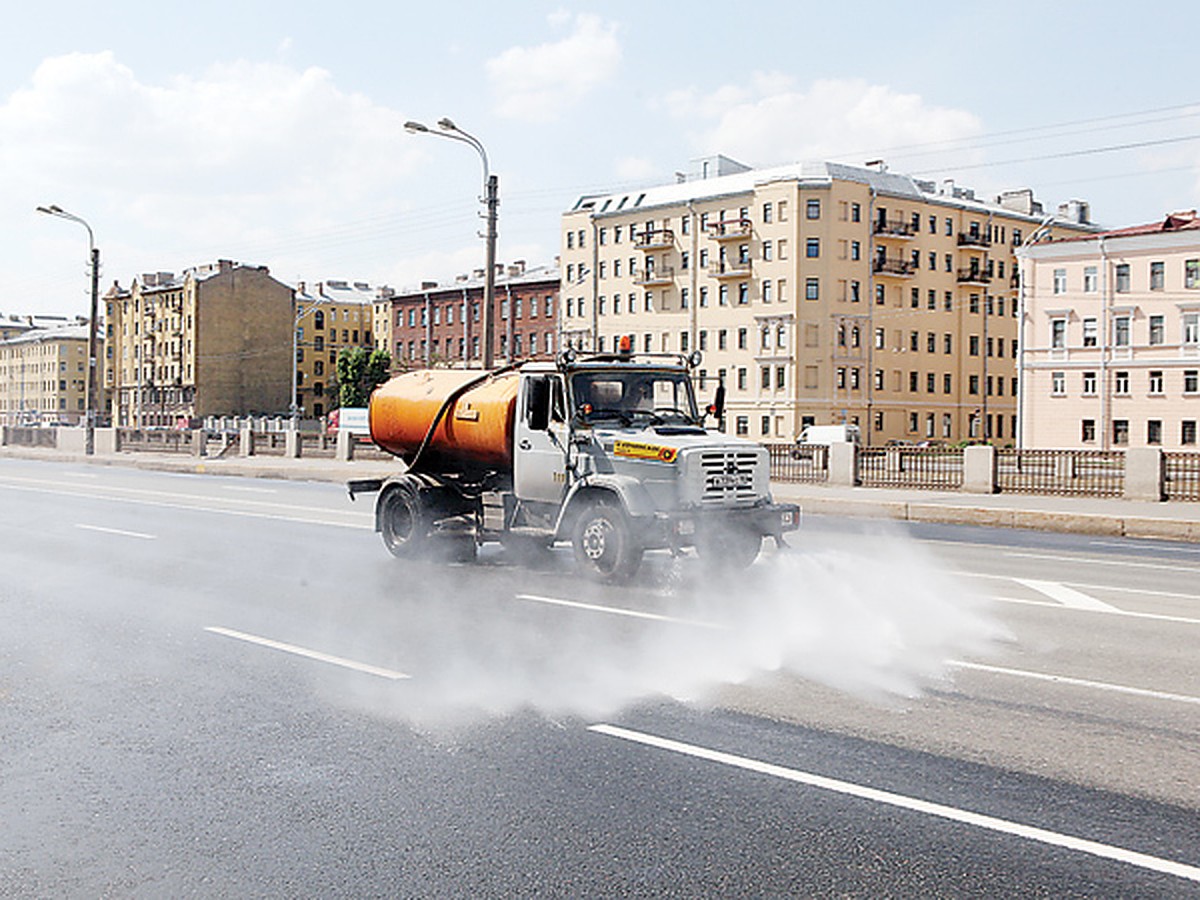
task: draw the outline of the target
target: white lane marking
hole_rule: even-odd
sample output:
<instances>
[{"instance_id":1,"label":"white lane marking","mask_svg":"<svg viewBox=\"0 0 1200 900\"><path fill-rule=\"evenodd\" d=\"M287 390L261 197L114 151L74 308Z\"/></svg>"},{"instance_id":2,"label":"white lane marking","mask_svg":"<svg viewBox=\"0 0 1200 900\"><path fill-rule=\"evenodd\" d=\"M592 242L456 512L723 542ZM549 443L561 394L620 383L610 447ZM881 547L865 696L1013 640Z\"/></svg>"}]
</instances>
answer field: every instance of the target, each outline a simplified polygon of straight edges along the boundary
<instances>
[{"instance_id":1,"label":"white lane marking","mask_svg":"<svg viewBox=\"0 0 1200 900\"><path fill-rule=\"evenodd\" d=\"M1057 582L1018 578L1013 578L1015 582L1037 592L1045 595L1069 608L1109 612L1114 612L1118 608Z\"/></svg>"},{"instance_id":2,"label":"white lane marking","mask_svg":"<svg viewBox=\"0 0 1200 900\"><path fill-rule=\"evenodd\" d=\"M271 504L248 500L242 501L186 494L166 495L161 492L146 491L126 492L159 496L174 496L182 502L168 502L136 496L120 496L104 492L104 487L99 490L68 489L60 485L53 487L30 486L26 483L13 483L0 478L0 488L61 496L77 497L82 496L116 502L137 504L159 508L189 510L279 521L347 528L373 530L373 522L336 521L309 515L283 515L236 508L210 505L220 503L240 503L250 506L259 506L308 512L322 512L337 515L337 511L311 507L289 507L281 502ZM368 509L363 513L347 513L356 517L366 519L372 515Z\"/></svg>"},{"instance_id":3,"label":"white lane marking","mask_svg":"<svg viewBox=\"0 0 1200 900\"><path fill-rule=\"evenodd\" d=\"M1167 622L1195 625L1200 625L1200 619L1181 616L1130 611L1114 608L1107 610L1082 610L1089 612L1098 612L1117 616ZM996 595L989 598L996 601L1013 604L1035 606L1058 610L1067 610L1072 608L1065 607L1058 603L1022 598L1005 597Z\"/></svg>"},{"instance_id":4,"label":"white lane marking","mask_svg":"<svg viewBox=\"0 0 1200 900\"><path fill-rule=\"evenodd\" d=\"M1070 582L1073 587L1089 590L1107 591L1118 593L1131 593L1151 595L1157 597L1166 597L1200 601L1200 594L1165 591L1161 590L1092 583ZM970 572L952 569L943 569L942 573L960 577L1008 581L1015 580L1013 576L978 572Z\"/></svg>"},{"instance_id":5,"label":"white lane marking","mask_svg":"<svg viewBox=\"0 0 1200 900\"><path fill-rule=\"evenodd\" d=\"M217 626L209 626L204 629L211 633L221 635L315 660L393 680L408 679L409 675L398 671L359 662L313 650L238 631Z\"/></svg>"},{"instance_id":6,"label":"white lane marking","mask_svg":"<svg viewBox=\"0 0 1200 900\"><path fill-rule=\"evenodd\" d=\"M1200 553L1200 548L1194 547L1180 547L1168 546L1161 544L1155 544L1153 547L1154 552L1174 553L1185 554L1195 554ZM1092 546L1109 547L1120 548L1129 551L1131 547L1136 548L1143 546L1138 544L1132 545L1116 541L1092 540L1087 543ZM1135 539L1130 540L1146 540L1145 539Z\"/></svg>"},{"instance_id":7,"label":"white lane marking","mask_svg":"<svg viewBox=\"0 0 1200 900\"><path fill-rule=\"evenodd\" d=\"M1005 551L1001 555L1010 557L1037 559L1052 561L1063 561L1089 565L1101 565L1118 566L1124 568L1140 568L1191 573L1195 573L1199 570L1194 566L1181 566L1107 559L1096 557L1066 556L1023 552Z\"/></svg>"},{"instance_id":8,"label":"white lane marking","mask_svg":"<svg viewBox=\"0 0 1200 900\"><path fill-rule=\"evenodd\" d=\"M157 539L156 535L111 528L80 523L76 523L76 527L80 529L115 535L151 540Z\"/></svg>"},{"instance_id":9,"label":"white lane marking","mask_svg":"<svg viewBox=\"0 0 1200 900\"><path fill-rule=\"evenodd\" d=\"M710 629L724 630L724 626L714 623L675 617L618 607L612 607L538 595L526 594L517 594L516 599L585 610L648 620L674 623Z\"/></svg>"},{"instance_id":10,"label":"white lane marking","mask_svg":"<svg viewBox=\"0 0 1200 900\"><path fill-rule=\"evenodd\" d=\"M62 474L66 477L88 479L94 479L97 477L96 473L86 472L74 472L68 471L63 473Z\"/></svg>"},{"instance_id":11,"label":"white lane marking","mask_svg":"<svg viewBox=\"0 0 1200 900\"><path fill-rule=\"evenodd\" d=\"M965 810L727 753L606 724L594 724L589 730L600 734L793 782L906 810L913 811L984 829L1088 854L1200 883L1200 868L1134 851Z\"/></svg>"},{"instance_id":12,"label":"white lane marking","mask_svg":"<svg viewBox=\"0 0 1200 900\"><path fill-rule=\"evenodd\" d=\"M276 489L269 488L251 487L232 485L220 485L225 490L236 492L266 494L273 494L278 493Z\"/></svg>"},{"instance_id":13,"label":"white lane marking","mask_svg":"<svg viewBox=\"0 0 1200 900\"><path fill-rule=\"evenodd\" d=\"M1084 679L974 663L952 660L947 663L953 667L1063 684L1157 699L1200 705L1200 697L1164 692Z\"/></svg>"}]
</instances>

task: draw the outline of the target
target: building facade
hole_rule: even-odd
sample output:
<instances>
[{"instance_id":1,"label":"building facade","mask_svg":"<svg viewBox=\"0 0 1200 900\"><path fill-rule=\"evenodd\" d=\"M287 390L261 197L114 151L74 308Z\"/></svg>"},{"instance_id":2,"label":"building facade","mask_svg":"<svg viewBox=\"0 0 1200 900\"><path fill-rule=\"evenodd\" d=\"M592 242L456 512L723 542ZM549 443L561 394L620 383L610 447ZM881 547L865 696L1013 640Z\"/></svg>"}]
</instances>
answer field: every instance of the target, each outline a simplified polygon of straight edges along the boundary
<instances>
[{"instance_id":1,"label":"building facade","mask_svg":"<svg viewBox=\"0 0 1200 900\"><path fill-rule=\"evenodd\" d=\"M338 354L344 350L359 347L373 351L377 346L376 307L392 294L390 288L375 288L366 283L328 280L315 283L299 282L296 287L296 408L301 417L320 418L339 405L336 394L336 363Z\"/></svg>"},{"instance_id":2,"label":"building facade","mask_svg":"<svg viewBox=\"0 0 1200 900\"><path fill-rule=\"evenodd\" d=\"M1032 245L1022 252L1025 304L1023 352L1020 359L1022 444L1031 448L1103 449L1147 446L1196 450L1200 405L1200 218L1191 211L1173 214L1156 223Z\"/></svg>"},{"instance_id":3,"label":"building facade","mask_svg":"<svg viewBox=\"0 0 1200 900\"><path fill-rule=\"evenodd\" d=\"M463 276L451 284L423 283L419 289L398 292L391 298L390 345L394 366L400 369L480 365L482 360L482 304L484 296L484 270L478 270L471 276ZM551 356L556 352L558 325L557 319L560 272L556 266L526 268L522 261L506 266L498 266L495 282L495 309L493 318L495 358L498 362Z\"/></svg>"},{"instance_id":4,"label":"building facade","mask_svg":"<svg viewBox=\"0 0 1200 900\"><path fill-rule=\"evenodd\" d=\"M1017 275L1014 250L1047 219L1029 191L1017 191L987 203L949 181L940 185L886 172L823 162L754 171L722 156L700 161L694 172L671 185L580 199L562 221L562 340L582 349L611 349L619 335L631 335L639 352L704 353L698 384L702 395L726 385L726 430L762 440L791 440L808 424L859 424L866 442L987 439L1010 442L1016 429ZM1049 228L1055 233L1089 233L1085 205L1077 204Z\"/></svg>"},{"instance_id":5,"label":"building facade","mask_svg":"<svg viewBox=\"0 0 1200 900\"><path fill-rule=\"evenodd\" d=\"M82 423L86 417L88 344L87 322L83 320L76 324L48 327L12 328L6 332L13 336L0 340L0 421L7 425L62 424L73 425ZM103 370L103 354L99 355L100 374Z\"/></svg>"},{"instance_id":6,"label":"building facade","mask_svg":"<svg viewBox=\"0 0 1200 900\"><path fill-rule=\"evenodd\" d=\"M291 335L294 326L293 289L271 277L268 269L222 260L187 270L180 278L166 271L142 275L127 290L115 285L105 296L105 385L111 392L111 419L117 425L145 427L179 426L210 415L287 414L292 376Z\"/></svg>"}]
</instances>

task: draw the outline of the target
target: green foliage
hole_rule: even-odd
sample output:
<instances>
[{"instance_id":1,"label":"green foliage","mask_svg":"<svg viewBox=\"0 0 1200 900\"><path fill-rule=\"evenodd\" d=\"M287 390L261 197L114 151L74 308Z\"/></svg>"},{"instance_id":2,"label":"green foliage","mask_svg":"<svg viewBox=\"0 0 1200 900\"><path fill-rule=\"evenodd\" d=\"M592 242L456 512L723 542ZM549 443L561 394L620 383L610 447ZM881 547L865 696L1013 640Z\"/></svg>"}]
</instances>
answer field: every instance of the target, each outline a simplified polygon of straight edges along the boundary
<instances>
[{"instance_id":1,"label":"green foliage","mask_svg":"<svg viewBox=\"0 0 1200 900\"><path fill-rule=\"evenodd\" d=\"M365 407L368 403L372 391L390 377L391 359L390 354L384 350L367 351L364 347L343 349L337 357L336 366L337 398L339 407Z\"/></svg>"}]
</instances>

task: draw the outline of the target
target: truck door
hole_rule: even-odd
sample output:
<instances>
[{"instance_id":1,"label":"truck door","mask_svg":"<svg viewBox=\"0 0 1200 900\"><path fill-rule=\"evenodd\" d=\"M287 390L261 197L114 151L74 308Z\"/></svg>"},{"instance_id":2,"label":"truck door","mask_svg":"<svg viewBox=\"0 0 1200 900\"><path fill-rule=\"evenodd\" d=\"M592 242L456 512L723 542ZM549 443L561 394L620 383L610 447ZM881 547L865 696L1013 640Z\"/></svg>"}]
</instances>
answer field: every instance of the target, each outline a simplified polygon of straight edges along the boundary
<instances>
[{"instance_id":1,"label":"truck door","mask_svg":"<svg viewBox=\"0 0 1200 900\"><path fill-rule=\"evenodd\" d=\"M523 373L514 439L514 491L520 500L554 503L561 502L566 487L565 454L568 439L565 394L562 378L552 373Z\"/></svg>"}]
</instances>

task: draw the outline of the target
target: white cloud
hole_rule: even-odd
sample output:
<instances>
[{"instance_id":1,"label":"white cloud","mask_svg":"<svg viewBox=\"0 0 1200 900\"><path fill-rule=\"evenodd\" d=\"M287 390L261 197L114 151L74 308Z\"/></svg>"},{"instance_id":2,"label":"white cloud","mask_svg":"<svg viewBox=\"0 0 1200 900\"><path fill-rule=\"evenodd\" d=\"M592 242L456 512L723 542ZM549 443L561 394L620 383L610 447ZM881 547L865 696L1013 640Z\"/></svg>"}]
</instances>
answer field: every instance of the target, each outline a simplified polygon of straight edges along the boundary
<instances>
[{"instance_id":1,"label":"white cloud","mask_svg":"<svg viewBox=\"0 0 1200 900\"><path fill-rule=\"evenodd\" d=\"M486 62L486 66L497 100L497 113L503 117L538 122L548 121L578 102L592 90L607 80L617 71L622 54L615 23L605 22L595 15L579 14L572 20L560 12L549 17L551 26L562 27L573 23L573 31L561 40L532 47L512 47Z\"/></svg>"},{"instance_id":2,"label":"white cloud","mask_svg":"<svg viewBox=\"0 0 1200 900\"><path fill-rule=\"evenodd\" d=\"M861 79L821 79L802 89L791 77L775 73L756 73L746 85L725 85L705 95L693 89L676 91L663 98L662 105L673 116L698 124L690 136L696 153L723 153L758 166L807 159L834 159L862 163L854 155L897 148L896 158L903 156L914 159L914 150L899 152L904 146L958 140L978 135L983 130L979 118L969 112L930 105L920 95L900 93L887 86L870 84ZM925 155L911 168L924 167L931 162Z\"/></svg>"}]
</instances>

